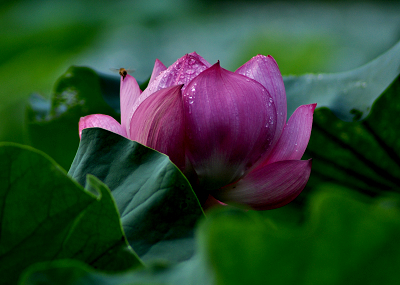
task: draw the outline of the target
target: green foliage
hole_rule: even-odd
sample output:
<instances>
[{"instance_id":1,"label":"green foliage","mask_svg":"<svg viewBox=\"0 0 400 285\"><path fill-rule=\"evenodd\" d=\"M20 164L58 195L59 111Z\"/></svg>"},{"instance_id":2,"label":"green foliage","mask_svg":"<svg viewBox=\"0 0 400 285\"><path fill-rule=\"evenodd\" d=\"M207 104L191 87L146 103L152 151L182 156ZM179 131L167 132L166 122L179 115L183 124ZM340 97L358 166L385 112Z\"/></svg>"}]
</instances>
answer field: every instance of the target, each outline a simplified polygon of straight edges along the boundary
<instances>
[{"instance_id":1,"label":"green foliage","mask_svg":"<svg viewBox=\"0 0 400 285\"><path fill-rule=\"evenodd\" d=\"M0 273L6 276L3 282L15 284L19 275L26 269L20 284L282 284L396 284L399 278L400 248L397 242L400 237L399 187L400 177L400 142L398 138L400 102L400 42L389 51L366 65L350 72L284 77L290 114L298 105L317 102L319 108L315 111L313 131L306 155L313 158L313 168L308 189L301 196L306 206L298 209L294 204L266 212L243 211L227 207L207 212L207 220L187 180L166 156L137 143L105 130L93 128L84 130L79 144L78 125L79 117L95 113L108 114L119 120L119 82L115 78L99 75L87 68L72 67L58 81L51 101L34 96L27 112L28 132L33 145L46 152L67 169L72 162L68 177L61 168L45 155L31 148L7 144L0 145L1 200ZM117 274L113 272L126 269L133 270ZM377 197L367 197L353 190Z\"/></svg>"},{"instance_id":2,"label":"green foliage","mask_svg":"<svg viewBox=\"0 0 400 285\"><path fill-rule=\"evenodd\" d=\"M138 255L145 261L158 259L170 262L176 262L185 260L191 257L194 251L193 229L197 221L203 214L201 207L189 183L176 166L172 164L167 156L116 134L100 128L83 129L81 142L77 154L69 172L71 176L84 186L87 174L95 175L110 188L118 206L123 227L129 242Z\"/></svg>"},{"instance_id":3,"label":"green foliage","mask_svg":"<svg viewBox=\"0 0 400 285\"><path fill-rule=\"evenodd\" d=\"M366 119L358 122L345 122L337 118L332 111L326 108L320 108L315 111L312 135L306 151L306 157L313 157L313 163L312 174L309 183L309 187L316 185L322 181L332 181L372 195L386 191L399 191L400 177L400 142L398 138L398 131L400 127L400 120L398 116L400 109L400 76L392 84L375 102L370 113Z\"/></svg>"},{"instance_id":4,"label":"green foliage","mask_svg":"<svg viewBox=\"0 0 400 285\"><path fill-rule=\"evenodd\" d=\"M56 83L51 101L48 101L38 96L33 96L27 111L27 129L31 145L47 153L63 167L67 170L70 166L79 144L78 125L80 117L91 114L101 113L110 115L119 121L119 116L106 102L102 96L102 83L105 84L93 70L85 67L77 67L71 66L66 73L60 77ZM112 81L107 81L107 84L115 87ZM109 94L113 94L111 88L107 90Z\"/></svg>"},{"instance_id":5,"label":"green foliage","mask_svg":"<svg viewBox=\"0 0 400 285\"><path fill-rule=\"evenodd\" d=\"M328 74L308 74L300 76L294 76L284 77L284 82L287 95L288 109L288 114L292 114L298 106L305 104L318 103L318 107L327 107L338 117L343 120L348 121L358 120L367 116L373 103L400 74L400 41L395 46L374 60L365 65L351 71Z\"/></svg>"},{"instance_id":6,"label":"green foliage","mask_svg":"<svg viewBox=\"0 0 400 285\"><path fill-rule=\"evenodd\" d=\"M84 285L101 284L257 284L358 284L397 284L399 276L398 269L400 265L400 247L397 241L400 237L400 201L398 196L378 199L370 199L334 185L323 185L310 201L307 220L303 223L295 225L282 222L273 218L273 210L268 212L271 216L252 211L245 212L227 207L217 209L209 213L198 229L197 240L198 254L189 260L173 266L155 266L139 271L116 275L104 274L93 270L82 264L65 261L37 265L28 271L22 284L80 284ZM72 281L62 277L71 276Z\"/></svg>"},{"instance_id":7,"label":"green foliage","mask_svg":"<svg viewBox=\"0 0 400 285\"><path fill-rule=\"evenodd\" d=\"M346 191L336 186L327 185L320 188L317 194L312 197L309 208L309 217L305 224L290 227L280 223L268 223L255 212L241 212L237 210L227 210L215 213L205 222L202 229L205 237L210 261L217 275L217 284L360 284L397 284L399 275L398 270L400 263L400 247L397 242L400 237L400 226L399 197L379 200L367 200L363 197Z\"/></svg>"},{"instance_id":8,"label":"green foliage","mask_svg":"<svg viewBox=\"0 0 400 285\"><path fill-rule=\"evenodd\" d=\"M72 258L83 261L96 268L108 271L117 271L139 266L141 263L126 241L114 202L107 187L93 176L87 176L87 191L69 177L64 170L46 155L30 147L9 143L1 143L0 148L0 209L1 228L0 249L0 258L1 284L15 284L20 273L28 266L36 262L67 258Z\"/></svg>"}]
</instances>

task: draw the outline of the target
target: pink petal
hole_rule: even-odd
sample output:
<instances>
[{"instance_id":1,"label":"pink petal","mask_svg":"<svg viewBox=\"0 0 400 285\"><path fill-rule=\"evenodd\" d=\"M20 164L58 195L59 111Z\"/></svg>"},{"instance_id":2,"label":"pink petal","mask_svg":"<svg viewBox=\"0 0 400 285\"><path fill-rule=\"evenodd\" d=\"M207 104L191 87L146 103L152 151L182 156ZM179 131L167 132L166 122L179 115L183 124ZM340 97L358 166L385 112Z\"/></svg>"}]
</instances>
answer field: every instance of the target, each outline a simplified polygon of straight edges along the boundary
<instances>
[{"instance_id":1,"label":"pink petal","mask_svg":"<svg viewBox=\"0 0 400 285\"><path fill-rule=\"evenodd\" d=\"M268 164L278 161L285 160L299 160L303 155L308 144L310 138L312 126L313 118L313 113L315 108L317 104L312 104L308 105L303 105L297 108L290 118L284 129L282 134L278 142L267 161Z\"/></svg>"},{"instance_id":2,"label":"pink petal","mask_svg":"<svg viewBox=\"0 0 400 285\"><path fill-rule=\"evenodd\" d=\"M82 130L86 128L90 128L97 127L105 129L125 137L127 137L125 130L122 127L115 119L110 116L106 115L98 114L93 114L95 115L90 115L83 117L80 118L79 125L79 135L81 139Z\"/></svg>"},{"instance_id":3,"label":"pink petal","mask_svg":"<svg viewBox=\"0 0 400 285\"><path fill-rule=\"evenodd\" d=\"M152 74L149 81L149 86L161 72L167 69L166 67L160 60L156 59Z\"/></svg>"},{"instance_id":4,"label":"pink petal","mask_svg":"<svg viewBox=\"0 0 400 285\"><path fill-rule=\"evenodd\" d=\"M287 108L285 88L284 86L283 79L276 62L272 56L257 55L235 71L235 73L241 74L253 79L262 84L267 90L272 97L276 107L277 117L277 123L276 121L277 129L276 136L272 143L272 147L277 142L286 122L287 114Z\"/></svg>"},{"instance_id":5,"label":"pink petal","mask_svg":"<svg viewBox=\"0 0 400 285\"><path fill-rule=\"evenodd\" d=\"M130 125L130 121L134 111L133 107L136 101L141 93L139 86L135 78L128 74L127 74L124 79L121 75L120 96L121 122L122 127L128 135L130 133L129 129Z\"/></svg>"},{"instance_id":6,"label":"pink petal","mask_svg":"<svg viewBox=\"0 0 400 285\"><path fill-rule=\"evenodd\" d=\"M183 108L181 96L181 86L177 85L158 91L140 105L133 115L130 126L130 138L149 147L161 152L169 156L171 161L179 168L183 170L185 166L184 135L184 121Z\"/></svg>"},{"instance_id":7,"label":"pink petal","mask_svg":"<svg viewBox=\"0 0 400 285\"><path fill-rule=\"evenodd\" d=\"M197 54L198 53L192 52L194 53L187 54L179 59L166 70L163 71L151 82L143 93L144 97L146 98L155 92L164 88L176 85L188 84L190 81L207 68L211 66L207 61ZM181 89L184 90L185 86Z\"/></svg>"},{"instance_id":8,"label":"pink petal","mask_svg":"<svg viewBox=\"0 0 400 285\"><path fill-rule=\"evenodd\" d=\"M217 199L227 203L232 202L244 204L248 205L257 210L264 210L277 208L285 205L290 202L298 196L304 188L308 181L311 171L312 160L305 161L301 160L287 160L277 162L263 166L251 172L236 183L227 186L222 189L218 190L211 194Z\"/></svg>"},{"instance_id":9,"label":"pink petal","mask_svg":"<svg viewBox=\"0 0 400 285\"><path fill-rule=\"evenodd\" d=\"M210 209L215 207L216 206L224 206L228 205L214 198L213 196L209 195L206 200L202 205L203 210L206 211Z\"/></svg>"},{"instance_id":10,"label":"pink petal","mask_svg":"<svg viewBox=\"0 0 400 285\"><path fill-rule=\"evenodd\" d=\"M209 190L217 189L240 178L243 174L266 150L275 133L276 110L271 97L262 85L255 81L221 68L218 62L189 83L183 96L185 112L186 126L187 155L198 175L202 187Z\"/></svg>"}]
</instances>

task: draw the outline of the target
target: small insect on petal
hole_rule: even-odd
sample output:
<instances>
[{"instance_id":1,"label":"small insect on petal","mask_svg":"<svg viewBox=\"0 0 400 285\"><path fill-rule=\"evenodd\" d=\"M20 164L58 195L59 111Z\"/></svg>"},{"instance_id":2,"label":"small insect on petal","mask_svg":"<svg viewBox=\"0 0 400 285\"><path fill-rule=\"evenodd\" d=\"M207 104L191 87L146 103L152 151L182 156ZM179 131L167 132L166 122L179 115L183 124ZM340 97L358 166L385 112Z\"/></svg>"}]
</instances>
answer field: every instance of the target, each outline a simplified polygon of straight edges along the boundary
<instances>
[{"instance_id":1,"label":"small insect on petal","mask_svg":"<svg viewBox=\"0 0 400 285\"><path fill-rule=\"evenodd\" d=\"M120 69L110 68L110 70L117 72L123 77L124 80L126 76L129 73L131 73L135 71L136 70L131 69L119 68Z\"/></svg>"}]
</instances>

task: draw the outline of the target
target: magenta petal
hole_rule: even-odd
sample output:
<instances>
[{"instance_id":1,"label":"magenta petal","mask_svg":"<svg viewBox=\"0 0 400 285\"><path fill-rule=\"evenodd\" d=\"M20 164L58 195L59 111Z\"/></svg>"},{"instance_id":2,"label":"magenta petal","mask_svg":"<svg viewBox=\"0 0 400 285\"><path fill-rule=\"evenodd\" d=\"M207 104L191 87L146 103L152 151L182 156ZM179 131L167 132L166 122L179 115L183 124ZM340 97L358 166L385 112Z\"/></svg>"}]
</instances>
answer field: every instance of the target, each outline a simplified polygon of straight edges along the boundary
<instances>
[{"instance_id":1,"label":"magenta petal","mask_svg":"<svg viewBox=\"0 0 400 285\"><path fill-rule=\"evenodd\" d=\"M133 107L136 101L140 95L141 91L137 82L131 75L127 74L124 79L121 75L120 96L121 122L122 127L129 135L129 123L134 111Z\"/></svg>"},{"instance_id":2,"label":"magenta petal","mask_svg":"<svg viewBox=\"0 0 400 285\"><path fill-rule=\"evenodd\" d=\"M152 74L151 73L151 78L150 78L148 86L149 85L150 85L161 72L167 69L166 67L160 60L156 59Z\"/></svg>"},{"instance_id":3,"label":"magenta petal","mask_svg":"<svg viewBox=\"0 0 400 285\"><path fill-rule=\"evenodd\" d=\"M241 74L253 79L262 84L267 90L272 97L274 101L276 107L277 117L277 127L276 140L272 144L272 146L277 142L286 122L287 114L287 106L285 89L282 76L276 62L272 56L257 55L236 70L235 73Z\"/></svg>"},{"instance_id":4,"label":"magenta petal","mask_svg":"<svg viewBox=\"0 0 400 285\"><path fill-rule=\"evenodd\" d=\"M268 164L278 161L285 160L299 160L303 155L308 144L310 138L312 126L313 118L313 113L315 108L317 104L312 104L308 105L303 105L297 108L290 118L284 129L282 134L278 142L267 161Z\"/></svg>"},{"instance_id":5,"label":"magenta petal","mask_svg":"<svg viewBox=\"0 0 400 285\"><path fill-rule=\"evenodd\" d=\"M213 196L209 195L205 202L202 205L203 210L208 210L216 206L224 206L228 205L214 198Z\"/></svg>"},{"instance_id":6,"label":"magenta petal","mask_svg":"<svg viewBox=\"0 0 400 285\"><path fill-rule=\"evenodd\" d=\"M277 162L263 166L252 171L236 183L227 186L222 189L215 191L212 195L219 200L227 203L232 202L244 204L248 205L257 210L264 210L277 208L285 205L290 202L298 196L304 188L308 181L311 171L312 160L305 161L301 160L287 160Z\"/></svg>"},{"instance_id":7,"label":"magenta petal","mask_svg":"<svg viewBox=\"0 0 400 285\"><path fill-rule=\"evenodd\" d=\"M271 97L261 84L244 76L225 70L218 63L203 72L190 83L183 94L186 124L187 155L195 170L198 175L202 187L209 190L217 189L240 178L244 173L266 150L275 133L276 110Z\"/></svg>"},{"instance_id":8,"label":"magenta petal","mask_svg":"<svg viewBox=\"0 0 400 285\"><path fill-rule=\"evenodd\" d=\"M155 93L149 98L141 103L133 115L130 126L130 138L149 147L161 152L169 156L171 161L183 171L185 164L184 137L184 121L183 108L181 96L181 86L179 85L163 89Z\"/></svg>"},{"instance_id":9,"label":"magenta petal","mask_svg":"<svg viewBox=\"0 0 400 285\"><path fill-rule=\"evenodd\" d=\"M79 135L81 138L82 131L83 129L97 127L105 129L125 137L127 137L127 135L124 128L113 118L111 116L99 114L93 114L95 115L90 115L83 117L80 118L79 125Z\"/></svg>"},{"instance_id":10,"label":"magenta petal","mask_svg":"<svg viewBox=\"0 0 400 285\"><path fill-rule=\"evenodd\" d=\"M146 98L156 91L172 86L177 85L187 84L200 73L206 69L211 66L206 60L197 54L194 52L186 55L179 59L166 70L163 71L151 82L143 93ZM181 89L184 90L185 86Z\"/></svg>"}]
</instances>

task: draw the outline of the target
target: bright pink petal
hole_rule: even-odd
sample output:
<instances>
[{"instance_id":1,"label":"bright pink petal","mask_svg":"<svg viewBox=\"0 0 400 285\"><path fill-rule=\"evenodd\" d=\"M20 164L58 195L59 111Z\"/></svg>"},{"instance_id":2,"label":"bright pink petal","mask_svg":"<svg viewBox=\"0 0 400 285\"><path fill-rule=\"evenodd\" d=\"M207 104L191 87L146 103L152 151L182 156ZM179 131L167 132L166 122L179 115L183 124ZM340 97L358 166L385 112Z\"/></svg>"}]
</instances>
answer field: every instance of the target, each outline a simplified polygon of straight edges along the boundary
<instances>
[{"instance_id":1,"label":"bright pink petal","mask_svg":"<svg viewBox=\"0 0 400 285\"><path fill-rule=\"evenodd\" d=\"M185 112L186 126L187 155L198 175L202 187L209 190L217 189L240 178L244 173L266 150L275 133L276 110L271 97L262 85L257 82L246 77L221 68L219 62L203 72L190 83L183 94Z\"/></svg>"},{"instance_id":2,"label":"bright pink petal","mask_svg":"<svg viewBox=\"0 0 400 285\"><path fill-rule=\"evenodd\" d=\"M194 53L187 54L179 59L166 70L163 71L151 82L143 93L144 97L146 98L152 94L157 91L171 86L178 85L187 84L200 73L206 69L211 66L206 60L197 54L198 53L192 52ZM186 88L183 86L182 91Z\"/></svg>"},{"instance_id":3,"label":"bright pink petal","mask_svg":"<svg viewBox=\"0 0 400 285\"><path fill-rule=\"evenodd\" d=\"M276 136L272 143L272 147L277 142L286 122L287 116L287 106L285 89L282 76L280 72L277 64L273 57L269 56L257 55L235 71L235 73L241 74L255 80L263 85L267 90L272 97L276 107L277 117L276 125L277 125L276 131Z\"/></svg>"},{"instance_id":4,"label":"bright pink petal","mask_svg":"<svg viewBox=\"0 0 400 285\"><path fill-rule=\"evenodd\" d=\"M302 161L304 160L287 160L277 162L263 166L249 173L235 184L228 185L222 189L216 191L211 194L219 200L227 203L232 202L244 204L248 205L257 210L264 210L277 208L285 205L290 202L298 196L304 188L308 181L311 171L312 160Z\"/></svg>"},{"instance_id":5,"label":"bright pink petal","mask_svg":"<svg viewBox=\"0 0 400 285\"><path fill-rule=\"evenodd\" d=\"M127 135L125 131L119 123L113 118L111 116L99 114L93 114L95 115L90 115L83 117L80 118L79 125L79 135L81 138L82 131L83 129L96 127L105 129L125 137L127 137Z\"/></svg>"},{"instance_id":6,"label":"bright pink petal","mask_svg":"<svg viewBox=\"0 0 400 285\"><path fill-rule=\"evenodd\" d=\"M184 135L184 121L183 108L180 88L182 87L178 85L163 89L155 93L141 104L137 109L133 115L130 126L130 138L149 147L168 155L173 163L175 163L182 171L185 166Z\"/></svg>"},{"instance_id":7,"label":"bright pink petal","mask_svg":"<svg viewBox=\"0 0 400 285\"><path fill-rule=\"evenodd\" d=\"M140 95L141 91L137 82L131 75L127 74L124 79L121 75L120 96L121 122L122 127L129 135L129 128L130 124L129 123L134 112L133 107L136 101Z\"/></svg>"},{"instance_id":8,"label":"bright pink petal","mask_svg":"<svg viewBox=\"0 0 400 285\"><path fill-rule=\"evenodd\" d=\"M166 67L160 60L156 59L152 74L150 78L148 86L149 85L150 85L161 72L167 69Z\"/></svg>"},{"instance_id":9,"label":"bright pink petal","mask_svg":"<svg viewBox=\"0 0 400 285\"><path fill-rule=\"evenodd\" d=\"M268 164L278 161L285 160L299 160L303 155L308 144L310 138L312 126L313 118L313 113L315 108L317 104L312 104L308 105L303 105L297 108L290 118L284 129L282 134L278 142L267 161Z\"/></svg>"}]
</instances>

